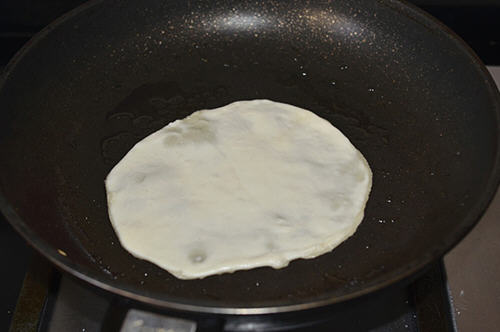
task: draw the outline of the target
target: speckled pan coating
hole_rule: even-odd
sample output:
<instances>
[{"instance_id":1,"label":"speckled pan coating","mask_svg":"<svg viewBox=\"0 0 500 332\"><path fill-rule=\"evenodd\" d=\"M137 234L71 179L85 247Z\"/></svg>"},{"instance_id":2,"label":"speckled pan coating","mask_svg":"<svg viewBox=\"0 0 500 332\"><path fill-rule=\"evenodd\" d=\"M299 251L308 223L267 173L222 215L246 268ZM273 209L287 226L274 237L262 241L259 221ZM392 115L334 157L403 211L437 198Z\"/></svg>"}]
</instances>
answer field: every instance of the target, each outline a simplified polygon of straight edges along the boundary
<instances>
[{"instance_id":1,"label":"speckled pan coating","mask_svg":"<svg viewBox=\"0 0 500 332\"><path fill-rule=\"evenodd\" d=\"M93 1L58 20L35 37L11 62L0 86L0 116L0 207L14 226L39 250L59 267L95 285L121 295L164 307L195 311L244 314L298 310L348 300L373 291L410 276L451 248L475 223L495 191L498 181L498 129L499 97L488 74L469 48L442 26L418 10L396 1L179 1L149 0L141 1ZM111 168L139 140L175 119L183 118L196 110L219 107L235 100L266 98L309 109L338 127L366 157L373 171L373 189L364 220L356 234L333 252L311 260L296 260L284 269L262 268L198 280L181 281L147 262L136 259L120 247L107 217L103 180Z\"/></svg>"}]
</instances>

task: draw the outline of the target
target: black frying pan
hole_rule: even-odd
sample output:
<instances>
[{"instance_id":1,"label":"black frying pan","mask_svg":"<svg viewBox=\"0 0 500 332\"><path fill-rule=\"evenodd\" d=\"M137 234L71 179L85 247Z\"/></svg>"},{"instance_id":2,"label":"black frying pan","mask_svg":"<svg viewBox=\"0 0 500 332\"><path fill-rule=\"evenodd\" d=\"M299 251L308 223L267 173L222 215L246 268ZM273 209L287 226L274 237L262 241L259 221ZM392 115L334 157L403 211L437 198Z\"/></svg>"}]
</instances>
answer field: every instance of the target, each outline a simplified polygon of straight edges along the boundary
<instances>
[{"instance_id":1,"label":"black frying pan","mask_svg":"<svg viewBox=\"0 0 500 332\"><path fill-rule=\"evenodd\" d=\"M51 24L26 45L9 64L0 89L1 209L13 225L31 244L62 269L94 285L137 300L169 308L220 313L262 313L304 309L353 298L382 288L417 272L455 245L475 224L497 188L499 177L498 154L499 95L484 67L468 47L443 26L419 10L398 1L166 1L162 0L130 1L92 1ZM356 234L332 252L311 260L295 260L285 269L261 268L188 281L179 280L152 264L132 257L120 246L108 219L103 181L108 172L136 142L170 122L184 117L196 110L221 106L235 100L266 98L310 109L342 130L367 159L373 170L373 189L363 221Z\"/></svg>"}]
</instances>

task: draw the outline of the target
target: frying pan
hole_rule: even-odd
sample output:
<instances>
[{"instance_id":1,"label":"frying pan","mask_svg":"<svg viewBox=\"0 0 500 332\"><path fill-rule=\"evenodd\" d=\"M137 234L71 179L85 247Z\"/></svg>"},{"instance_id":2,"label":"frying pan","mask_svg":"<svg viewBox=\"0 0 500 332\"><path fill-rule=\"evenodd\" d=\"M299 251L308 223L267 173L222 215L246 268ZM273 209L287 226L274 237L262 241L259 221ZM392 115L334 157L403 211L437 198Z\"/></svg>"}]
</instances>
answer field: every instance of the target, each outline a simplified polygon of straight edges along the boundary
<instances>
[{"instance_id":1,"label":"frying pan","mask_svg":"<svg viewBox=\"0 0 500 332\"><path fill-rule=\"evenodd\" d=\"M214 313L247 314L293 311L344 301L367 294L415 274L450 249L473 227L495 192L499 179L498 154L499 95L489 75L474 53L449 30L424 13L408 4L390 0L370 1L174 1L154 0L136 1L91 1L52 23L28 43L9 64L0 86L0 160L1 207L10 222L31 244L62 270L101 288L123 296L165 308ZM152 264L132 257L120 245L108 219L103 178L136 142L172 121L187 116L195 110L218 107L234 101L265 98L309 109L338 127L366 157L373 171L373 187L364 220L355 234L334 251L314 259L293 261L288 267L278 270L266 267L194 280L179 280Z\"/></svg>"}]
</instances>

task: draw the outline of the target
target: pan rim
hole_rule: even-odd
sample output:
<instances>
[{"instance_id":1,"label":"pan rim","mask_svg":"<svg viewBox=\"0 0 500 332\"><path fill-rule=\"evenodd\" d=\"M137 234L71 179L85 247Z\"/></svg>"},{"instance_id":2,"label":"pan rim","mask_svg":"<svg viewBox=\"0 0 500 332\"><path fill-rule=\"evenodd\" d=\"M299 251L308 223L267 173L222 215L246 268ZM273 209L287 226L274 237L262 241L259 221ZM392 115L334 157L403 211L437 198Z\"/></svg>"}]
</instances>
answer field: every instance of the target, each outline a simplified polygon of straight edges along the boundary
<instances>
[{"instance_id":1,"label":"pan rim","mask_svg":"<svg viewBox=\"0 0 500 332\"><path fill-rule=\"evenodd\" d=\"M174 299L161 299L157 297L149 296L142 292L113 284L112 280L107 279L59 254L57 250L51 246L27 227L22 219L8 202L1 187L0 190L0 209L8 221L27 242L58 268L65 272L94 286L124 297L155 306L171 309L202 313L248 315L260 314L281 313L315 308L351 300L385 288L391 285L404 280L417 273L449 251L468 234L478 222L492 200L500 182L500 135L497 135L497 149L494 163L489 178L488 184L473 207L464 219L464 227L456 232L455 236L447 238L438 248L417 260L411 262L393 271L382 280L375 280L371 285L365 285L358 290L341 296L323 298L306 302L264 307L235 307L207 305L178 302ZM492 78L482 62L474 52L460 37L438 20L417 7L404 1L394 0L382 0L380 4L410 18L427 27L441 32L471 59L471 65L477 69L483 77L491 99L498 123L500 118L500 95ZM7 65L0 79L0 91L4 87L10 75L24 55L56 27L91 8L101 4L105 0L91 0L61 16L32 37L14 56Z\"/></svg>"}]
</instances>

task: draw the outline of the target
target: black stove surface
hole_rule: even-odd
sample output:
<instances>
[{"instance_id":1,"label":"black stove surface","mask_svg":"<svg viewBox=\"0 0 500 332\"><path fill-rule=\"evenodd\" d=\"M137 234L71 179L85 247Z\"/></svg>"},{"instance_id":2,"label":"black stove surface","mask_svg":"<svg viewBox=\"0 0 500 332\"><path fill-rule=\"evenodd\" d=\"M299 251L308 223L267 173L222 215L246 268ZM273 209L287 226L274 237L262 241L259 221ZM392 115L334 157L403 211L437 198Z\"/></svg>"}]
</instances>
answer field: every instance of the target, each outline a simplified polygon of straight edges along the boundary
<instances>
[{"instance_id":1,"label":"black stove surface","mask_svg":"<svg viewBox=\"0 0 500 332\"><path fill-rule=\"evenodd\" d=\"M249 317L221 316L191 316L145 308L137 304L113 297L57 272L42 258L33 252L0 214L0 257L4 265L4 273L0 274L3 287L0 302L3 312L0 316L0 330L23 331L108 331L118 330L128 309L133 308L196 321L199 331L245 331L249 330L270 331L428 331L454 331L445 274L441 263L435 265L422 277L407 287L394 288L357 301L308 312L275 316L253 316ZM454 3L466 3L467 6L449 6L450 1L413 1L446 24L461 36L476 52L487 65L500 65L500 1L481 1L482 6L476 6L474 1L459 1ZM85 1L81 0L61 0L27 1L4 0L0 2L0 74L10 58L35 33L55 18Z\"/></svg>"},{"instance_id":2,"label":"black stove surface","mask_svg":"<svg viewBox=\"0 0 500 332\"><path fill-rule=\"evenodd\" d=\"M441 263L436 264L422 277L407 287L393 287L361 299L319 309L299 312L275 315L235 316L225 315L198 315L167 311L145 306L98 290L70 277L63 276L55 270L39 254L34 254L23 285L11 327L12 331L38 331L42 332L67 331L119 331L128 313L133 309L148 315L154 314L157 319L145 318L141 319L138 331L168 331L167 326L172 323L171 318L180 319L196 327L196 331L356 331L372 331L376 332L395 331L453 331L449 300L445 284L445 277ZM173 331L183 332L191 330L180 328Z\"/></svg>"}]
</instances>

